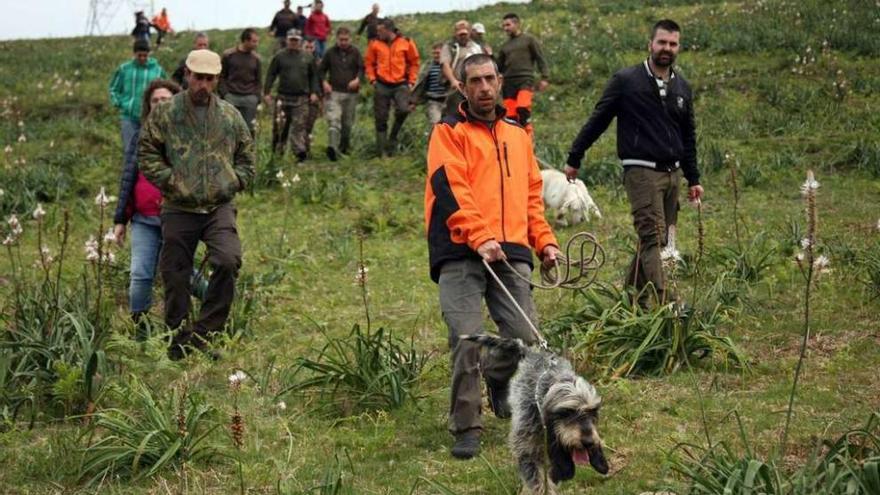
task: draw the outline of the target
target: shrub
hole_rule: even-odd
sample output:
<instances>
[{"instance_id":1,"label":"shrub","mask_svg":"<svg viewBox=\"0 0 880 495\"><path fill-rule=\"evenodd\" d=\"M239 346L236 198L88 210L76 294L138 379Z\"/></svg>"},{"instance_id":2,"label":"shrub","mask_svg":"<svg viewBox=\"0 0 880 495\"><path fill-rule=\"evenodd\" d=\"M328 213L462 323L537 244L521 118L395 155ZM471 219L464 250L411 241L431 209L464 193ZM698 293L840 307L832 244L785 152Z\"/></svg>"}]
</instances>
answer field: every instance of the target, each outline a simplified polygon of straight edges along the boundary
<instances>
[{"instance_id":1,"label":"shrub","mask_svg":"<svg viewBox=\"0 0 880 495\"><path fill-rule=\"evenodd\" d=\"M87 484L91 485L109 475L126 476L134 479L151 476L167 465L210 460L224 454L217 447L209 443L210 434L221 425L210 418L215 414L215 409L196 396L187 394L184 389L174 388L165 401L157 400L153 391L133 375L127 391L133 399L134 412L130 413L119 409L102 410L93 415L94 420L87 432L89 438L96 434L101 436L98 441L85 447L83 461L80 471L80 479L90 476Z\"/></svg>"},{"instance_id":2,"label":"shrub","mask_svg":"<svg viewBox=\"0 0 880 495\"><path fill-rule=\"evenodd\" d=\"M429 355L416 350L413 341L406 343L382 328L375 331L362 331L360 326L356 324L345 338L327 338L327 342L315 358L301 357L296 361L292 378L293 382L281 391L278 396L291 392L298 392L316 395L321 405L329 406L346 415L356 411L398 408L409 399L416 399L414 390L419 378L429 359Z\"/></svg>"},{"instance_id":3,"label":"shrub","mask_svg":"<svg viewBox=\"0 0 880 495\"><path fill-rule=\"evenodd\" d=\"M590 356L611 376L650 375L661 375L674 372L683 366L688 366L694 358L698 359L713 355L720 363L737 367L746 367L746 357L729 337L718 335L718 327L729 318L730 309L711 295L706 296L693 307L681 307L675 303L663 304L651 310L644 310L630 293L616 289L606 288L581 292L585 303L580 309L544 326L550 335L557 339L569 337L574 343L572 351Z\"/></svg>"}]
</instances>

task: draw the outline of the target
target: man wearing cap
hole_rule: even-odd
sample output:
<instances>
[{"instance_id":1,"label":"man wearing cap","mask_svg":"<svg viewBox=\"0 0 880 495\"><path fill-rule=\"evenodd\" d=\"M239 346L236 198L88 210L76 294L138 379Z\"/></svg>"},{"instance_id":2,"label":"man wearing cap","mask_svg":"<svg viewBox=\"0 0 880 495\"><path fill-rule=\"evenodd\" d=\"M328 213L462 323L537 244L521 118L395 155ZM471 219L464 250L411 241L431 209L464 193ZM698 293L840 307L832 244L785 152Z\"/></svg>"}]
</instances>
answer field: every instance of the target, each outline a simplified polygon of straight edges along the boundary
<instances>
[{"instance_id":1,"label":"man wearing cap","mask_svg":"<svg viewBox=\"0 0 880 495\"><path fill-rule=\"evenodd\" d=\"M139 164L146 178L161 190L163 198L161 216L163 243L159 264L165 288L165 322L169 328L177 330L169 349L169 358L180 359L192 348L205 350L211 335L223 329L234 297L235 283L241 265L242 253L236 225L236 210L232 203L235 194L245 189L253 179L255 156L253 140L245 122L236 108L213 93L223 66L219 55L208 50L193 50L186 59L188 90L175 95L170 102L157 106L150 114L140 135L138 151ZM180 326L190 310L190 281L198 241L205 242L212 273L198 319L187 326Z\"/></svg>"},{"instance_id":2,"label":"man wearing cap","mask_svg":"<svg viewBox=\"0 0 880 495\"><path fill-rule=\"evenodd\" d=\"M460 73L464 61L471 55L483 53L482 47L470 39L471 33L471 27L469 22L465 20L459 20L454 25L454 38L443 46L440 57L444 77L450 84L450 90L446 97L444 115L455 115L458 111L458 107L465 99L462 92L462 87L457 77Z\"/></svg>"},{"instance_id":3,"label":"man wearing cap","mask_svg":"<svg viewBox=\"0 0 880 495\"><path fill-rule=\"evenodd\" d=\"M275 116L273 120L273 151L283 155L289 132L292 149L300 162L307 158L306 128L310 102L317 102L319 93L317 67L314 58L302 49L302 33L292 28L287 34L287 48L275 54L268 69L263 91L266 104L275 108ZM276 79L278 79L277 100L273 99L271 92Z\"/></svg>"},{"instance_id":4,"label":"man wearing cap","mask_svg":"<svg viewBox=\"0 0 880 495\"><path fill-rule=\"evenodd\" d=\"M378 23L377 38L369 43L365 59L365 71L367 78L374 87L374 111L377 151L380 156L387 156L396 151L398 135L410 111L410 96L418 78L420 60L418 50L413 40L402 35L396 28L392 19L385 18ZM394 122L389 136L387 132L387 125L392 102L395 110Z\"/></svg>"},{"instance_id":5,"label":"man wearing cap","mask_svg":"<svg viewBox=\"0 0 880 495\"><path fill-rule=\"evenodd\" d=\"M649 306L654 295L659 303L675 300L667 291L660 252L668 241L667 226L675 225L679 206L679 190L682 172L688 184L688 198L695 201L704 195L697 163L696 138L692 91L687 81L672 69L680 47L680 27L674 21L666 19L655 23L648 45L649 51L645 61L616 72L607 85L592 114L571 145L564 173L571 179L575 178L585 153L617 117L617 152L623 167L623 182L630 203L634 226L638 236L638 244L624 284L636 289L641 306ZM654 288L645 290L649 284Z\"/></svg>"},{"instance_id":6,"label":"man wearing cap","mask_svg":"<svg viewBox=\"0 0 880 495\"><path fill-rule=\"evenodd\" d=\"M258 106L261 94L261 58L256 52L259 42L259 37L256 30L252 28L247 28L240 34L240 43L236 46L225 51L221 60L222 69L219 87L219 92L225 100L233 104L240 112L253 136Z\"/></svg>"},{"instance_id":7,"label":"man wearing cap","mask_svg":"<svg viewBox=\"0 0 880 495\"><path fill-rule=\"evenodd\" d=\"M175 70L172 74L172 79L180 85L182 89L187 89L187 84L185 76L186 68L186 56L180 62ZM209 38L207 34L203 32L199 32L194 36L192 49L195 50L209 49Z\"/></svg>"},{"instance_id":8,"label":"man wearing cap","mask_svg":"<svg viewBox=\"0 0 880 495\"><path fill-rule=\"evenodd\" d=\"M148 41L138 40L133 43L133 58L119 66L114 73L109 86L110 99L114 107L120 112L121 120L121 133L123 148L124 166L128 158L133 156L136 144L136 138L141 125L140 120L143 92L152 80L166 78L166 73L155 58L150 57L150 45Z\"/></svg>"},{"instance_id":9,"label":"man wearing cap","mask_svg":"<svg viewBox=\"0 0 880 495\"><path fill-rule=\"evenodd\" d=\"M471 39L476 43L482 48L484 53L491 55L493 54L491 46L484 38L486 31L485 26L481 23L476 23L472 25L471 35Z\"/></svg>"}]
</instances>

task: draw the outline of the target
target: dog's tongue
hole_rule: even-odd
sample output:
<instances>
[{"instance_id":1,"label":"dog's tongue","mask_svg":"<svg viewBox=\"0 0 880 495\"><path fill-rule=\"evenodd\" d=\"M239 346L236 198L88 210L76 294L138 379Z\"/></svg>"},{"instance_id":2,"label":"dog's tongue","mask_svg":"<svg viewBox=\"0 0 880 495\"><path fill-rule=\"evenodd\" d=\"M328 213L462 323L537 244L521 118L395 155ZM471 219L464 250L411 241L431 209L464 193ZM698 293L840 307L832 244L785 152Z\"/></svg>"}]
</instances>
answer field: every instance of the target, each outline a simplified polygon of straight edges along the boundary
<instances>
[{"instance_id":1,"label":"dog's tongue","mask_svg":"<svg viewBox=\"0 0 880 495\"><path fill-rule=\"evenodd\" d=\"M575 464L584 465L589 464L590 458L589 460L589 455L586 449L576 449L572 451L572 459Z\"/></svg>"}]
</instances>

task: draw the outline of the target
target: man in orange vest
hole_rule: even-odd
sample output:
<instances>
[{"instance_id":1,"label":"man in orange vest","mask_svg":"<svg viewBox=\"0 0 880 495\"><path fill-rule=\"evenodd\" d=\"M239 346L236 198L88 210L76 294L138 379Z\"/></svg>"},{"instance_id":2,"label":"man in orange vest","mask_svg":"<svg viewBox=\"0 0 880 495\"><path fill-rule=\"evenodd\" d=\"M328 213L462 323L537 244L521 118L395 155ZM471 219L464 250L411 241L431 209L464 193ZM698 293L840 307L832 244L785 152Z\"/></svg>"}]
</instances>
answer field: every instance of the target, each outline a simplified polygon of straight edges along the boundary
<instances>
[{"instance_id":1,"label":"man in orange vest","mask_svg":"<svg viewBox=\"0 0 880 495\"><path fill-rule=\"evenodd\" d=\"M157 31L156 48L160 47L162 40L165 34L174 33L167 14L167 10L164 7L159 14L158 14L152 19L151 24Z\"/></svg>"},{"instance_id":2,"label":"man in orange vest","mask_svg":"<svg viewBox=\"0 0 880 495\"><path fill-rule=\"evenodd\" d=\"M365 70L368 81L375 87L374 102L374 110L377 150L380 156L387 156L396 151L399 132L410 111L410 96L417 80L420 62L419 53L413 40L403 35L396 29L392 19L382 19L377 26L377 38L369 42L365 58ZM395 109L395 116L390 135L387 135L387 123L392 102Z\"/></svg>"},{"instance_id":3,"label":"man in orange vest","mask_svg":"<svg viewBox=\"0 0 880 495\"><path fill-rule=\"evenodd\" d=\"M546 266L552 266L559 254L558 243L544 216L541 176L529 134L518 122L505 116L505 109L498 104L502 78L492 56L477 53L465 59L459 76L466 99L456 114L446 116L432 131L428 149L425 212L431 279L439 284L440 307L449 331L449 343L452 353L452 376L449 427L456 439L450 453L457 458L467 459L477 455L480 445L481 373L486 381L490 406L497 417L509 417L508 382L518 366L516 357L488 353L481 362L479 343L458 340L460 336L482 333L481 299L485 298L488 309L502 336L531 343L536 340L528 324L486 270L482 261L487 261L532 321L536 321L529 281L533 264L532 248Z\"/></svg>"}]
</instances>

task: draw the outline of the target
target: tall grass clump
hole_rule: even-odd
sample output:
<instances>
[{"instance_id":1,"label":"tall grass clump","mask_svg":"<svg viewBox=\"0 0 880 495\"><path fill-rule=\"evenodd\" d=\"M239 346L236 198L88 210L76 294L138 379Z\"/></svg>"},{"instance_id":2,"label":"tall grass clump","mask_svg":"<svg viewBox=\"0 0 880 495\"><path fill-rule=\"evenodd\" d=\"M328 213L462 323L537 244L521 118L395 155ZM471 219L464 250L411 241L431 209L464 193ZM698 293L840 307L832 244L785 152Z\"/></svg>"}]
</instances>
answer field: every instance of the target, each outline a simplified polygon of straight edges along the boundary
<instances>
[{"instance_id":1,"label":"tall grass clump","mask_svg":"<svg viewBox=\"0 0 880 495\"><path fill-rule=\"evenodd\" d=\"M168 465L181 466L187 463L206 461L225 455L222 450L211 442L211 435L221 425L216 420L216 410L196 395L189 394L185 387L179 387L165 392L166 399L158 398L155 392L133 375L125 393L131 398L132 412L115 409L100 410L94 414L94 421L87 432L88 444L83 450L83 458L79 476L90 486L110 476L121 476L135 479L152 476ZM97 435L98 441L92 441Z\"/></svg>"},{"instance_id":2,"label":"tall grass clump","mask_svg":"<svg viewBox=\"0 0 880 495\"><path fill-rule=\"evenodd\" d=\"M107 275L104 271L112 260L112 252L100 249L93 236L86 244L86 262L79 276L71 282L63 277L66 259L69 255L69 214L64 210L58 235L60 245L56 248L49 248L50 235L45 226L46 212L39 203L32 215L35 221L35 258L29 267L22 249L23 225L13 214L8 220L9 232L3 242L7 252L14 293L0 308L0 322L6 330L0 337L0 411L14 421L22 411L29 412L31 427L42 413L53 417L92 412L101 392L107 367L104 346L110 325L109 316L100 310L103 304L97 294L103 291L101 279Z\"/></svg>"},{"instance_id":3,"label":"tall grass clump","mask_svg":"<svg viewBox=\"0 0 880 495\"><path fill-rule=\"evenodd\" d=\"M315 357L299 357L294 364L291 383L281 390L279 397L289 393L301 393L312 399L316 399L318 408L328 408L344 415L362 411L399 408L408 400L415 400L418 381L429 360L429 355L416 349L413 341L405 342L383 328L372 331L365 331L356 323L346 337L334 338L323 332L327 340Z\"/></svg>"},{"instance_id":4,"label":"tall grass clump","mask_svg":"<svg viewBox=\"0 0 880 495\"><path fill-rule=\"evenodd\" d=\"M659 376L675 372L693 361L711 356L717 365L744 369L747 365L747 359L743 351L727 336L720 334L721 326L728 322L733 313L732 308L723 304L709 291L690 307L683 307L674 302L647 309L642 308L635 297L625 291L611 288L602 288L579 293L583 303L580 308L545 325L547 332L557 342L567 339L574 354L587 356L607 374L614 377L637 376Z\"/></svg>"}]
</instances>

